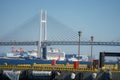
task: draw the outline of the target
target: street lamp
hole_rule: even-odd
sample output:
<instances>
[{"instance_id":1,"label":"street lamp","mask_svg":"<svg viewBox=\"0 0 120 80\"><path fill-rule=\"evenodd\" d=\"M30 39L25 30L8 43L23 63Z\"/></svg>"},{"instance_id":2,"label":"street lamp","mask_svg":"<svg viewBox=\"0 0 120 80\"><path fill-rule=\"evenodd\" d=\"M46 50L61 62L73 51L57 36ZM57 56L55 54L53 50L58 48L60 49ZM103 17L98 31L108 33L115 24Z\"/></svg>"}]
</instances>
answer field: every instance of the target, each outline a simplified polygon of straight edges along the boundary
<instances>
[{"instance_id":1,"label":"street lamp","mask_svg":"<svg viewBox=\"0 0 120 80\"><path fill-rule=\"evenodd\" d=\"M78 46L78 62L80 59L80 41L81 33L83 32L79 31L78 32L79 39Z\"/></svg>"},{"instance_id":2,"label":"street lamp","mask_svg":"<svg viewBox=\"0 0 120 80\"><path fill-rule=\"evenodd\" d=\"M93 38L95 37L91 36L91 62L93 62Z\"/></svg>"}]
</instances>

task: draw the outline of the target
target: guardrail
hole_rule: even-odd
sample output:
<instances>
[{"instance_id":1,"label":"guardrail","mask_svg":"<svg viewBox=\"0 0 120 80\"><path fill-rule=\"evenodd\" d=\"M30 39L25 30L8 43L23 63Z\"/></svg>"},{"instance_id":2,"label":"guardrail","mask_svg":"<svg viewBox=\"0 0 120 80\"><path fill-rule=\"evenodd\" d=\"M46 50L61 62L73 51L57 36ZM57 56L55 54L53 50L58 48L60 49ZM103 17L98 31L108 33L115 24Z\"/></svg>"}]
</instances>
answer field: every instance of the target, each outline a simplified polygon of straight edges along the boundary
<instances>
[{"instance_id":1,"label":"guardrail","mask_svg":"<svg viewBox=\"0 0 120 80\"><path fill-rule=\"evenodd\" d=\"M54 70L59 71L75 71L90 72L97 72L100 70L95 68L80 67L79 67L75 69L72 64L66 64L68 65L61 64L57 64L53 66L54 65L48 64L38 64L34 63L33 65L28 64L24 64L12 65L0 65L0 69L6 69L13 70L11 69L16 70L27 70L25 69L33 70L37 70L41 71L39 70L46 71L50 71ZM114 72L120 72L120 70L116 69L118 68L113 68L113 66L111 69L109 68L111 71ZM108 66L110 66L112 65L107 65L106 64L102 69L103 70L109 69L108 68ZM78 65L81 66L87 66L85 65ZM107 66L107 67L104 67L106 66Z\"/></svg>"}]
</instances>

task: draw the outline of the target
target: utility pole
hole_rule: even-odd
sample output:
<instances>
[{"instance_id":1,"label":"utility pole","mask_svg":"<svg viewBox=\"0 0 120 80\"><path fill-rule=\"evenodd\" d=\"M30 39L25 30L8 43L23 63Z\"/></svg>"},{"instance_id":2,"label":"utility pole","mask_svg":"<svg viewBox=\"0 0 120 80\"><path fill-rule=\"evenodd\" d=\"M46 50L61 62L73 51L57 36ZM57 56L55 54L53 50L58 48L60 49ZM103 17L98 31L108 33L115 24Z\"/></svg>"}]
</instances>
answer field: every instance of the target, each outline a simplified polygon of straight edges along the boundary
<instances>
[{"instance_id":1,"label":"utility pole","mask_svg":"<svg viewBox=\"0 0 120 80\"><path fill-rule=\"evenodd\" d=\"M79 39L78 44L78 61L80 61L80 41L81 33L83 32L79 31L78 32Z\"/></svg>"}]
</instances>

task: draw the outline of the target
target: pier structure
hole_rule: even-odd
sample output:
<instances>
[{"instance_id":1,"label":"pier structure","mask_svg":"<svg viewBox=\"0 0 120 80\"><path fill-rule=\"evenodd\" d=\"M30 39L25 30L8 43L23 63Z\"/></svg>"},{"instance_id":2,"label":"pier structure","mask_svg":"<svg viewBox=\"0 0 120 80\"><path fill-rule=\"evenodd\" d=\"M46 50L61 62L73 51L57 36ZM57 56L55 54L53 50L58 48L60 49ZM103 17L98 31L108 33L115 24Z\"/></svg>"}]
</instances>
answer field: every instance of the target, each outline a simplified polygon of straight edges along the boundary
<instances>
[{"instance_id":1,"label":"pier structure","mask_svg":"<svg viewBox=\"0 0 120 80\"><path fill-rule=\"evenodd\" d=\"M20 78L26 77L23 79L32 80L39 80L37 79L44 80L89 80L87 79L92 80L94 79L91 79L92 75L94 74L98 75L95 78L95 80L106 80L106 76L108 78L114 79L112 80L119 80L120 78L119 73L120 75L120 71L117 69L115 67L110 69L111 76L107 76L109 75L107 74L109 71L107 69L103 68L101 68L101 70L94 68L87 68L87 66L83 64L79 64L82 66L78 68L74 68L73 64L65 64L67 65L61 64L52 65L50 64L41 64L33 63L32 65L28 64L24 64L12 65L0 65L0 69L3 70L1 73L5 74L5 71L9 78L10 75L10 78L16 78L13 76L18 75L19 80L24 80ZM54 75L52 76L53 72L57 72L57 75ZM52 78L53 79L49 79L51 76ZM27 74L24 74L24 70L25 72ZM14 79L9 79L12 80L16 80ZM1 77L0 79L2 79ZM46 79L47 77L48 79Z\"/></svg>"}]
</instances>

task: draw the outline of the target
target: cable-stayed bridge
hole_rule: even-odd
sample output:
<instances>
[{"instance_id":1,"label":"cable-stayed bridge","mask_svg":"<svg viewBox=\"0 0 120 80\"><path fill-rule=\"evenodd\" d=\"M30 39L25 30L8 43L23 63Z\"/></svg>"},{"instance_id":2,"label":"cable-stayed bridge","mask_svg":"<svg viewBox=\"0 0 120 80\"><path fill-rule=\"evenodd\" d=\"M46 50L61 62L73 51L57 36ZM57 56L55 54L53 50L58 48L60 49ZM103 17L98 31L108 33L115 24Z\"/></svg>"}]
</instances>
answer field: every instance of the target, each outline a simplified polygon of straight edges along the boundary
<instances>
[{"instance_id":1,"label":"cable-stayed bridge","mask_svg":"<svg viewBox=\"0 0 120 80\"><path fill-rule=\"evenodd\" d=\"M58 45L79 45L80 42L80 45L87 45L104 46L120 46L120 42L116 41L95 41L87 40L83 35L83 41L82 39L79 43L78 36L77 32L78 34L78 32L72 28L70 28L62 23L53 18L54 17L48 16L48 22L47 22L46 17L41 18L40 22L39 20L39 16L36 16L28 22L23 25L21 25L18 29L13 31L12 33L8 33L7 35L2 38L4 39L0 39L0 46L31 46L33 45L38 46L38 54L39 53L40 53L39 51L41 51L40 48L46 48L47 46ZM51 26L49 27L46 27L47 24L45 23L48 23L48 26ZM23 40L23 39L27 39L28 40ZM39 26L41 26L40 28L39 30ZM30 40L33 39L32 41ZM32 26L32 30L31 28ZM36 38L37 36L37 40Z\"/></svg>"}]
</instances>

